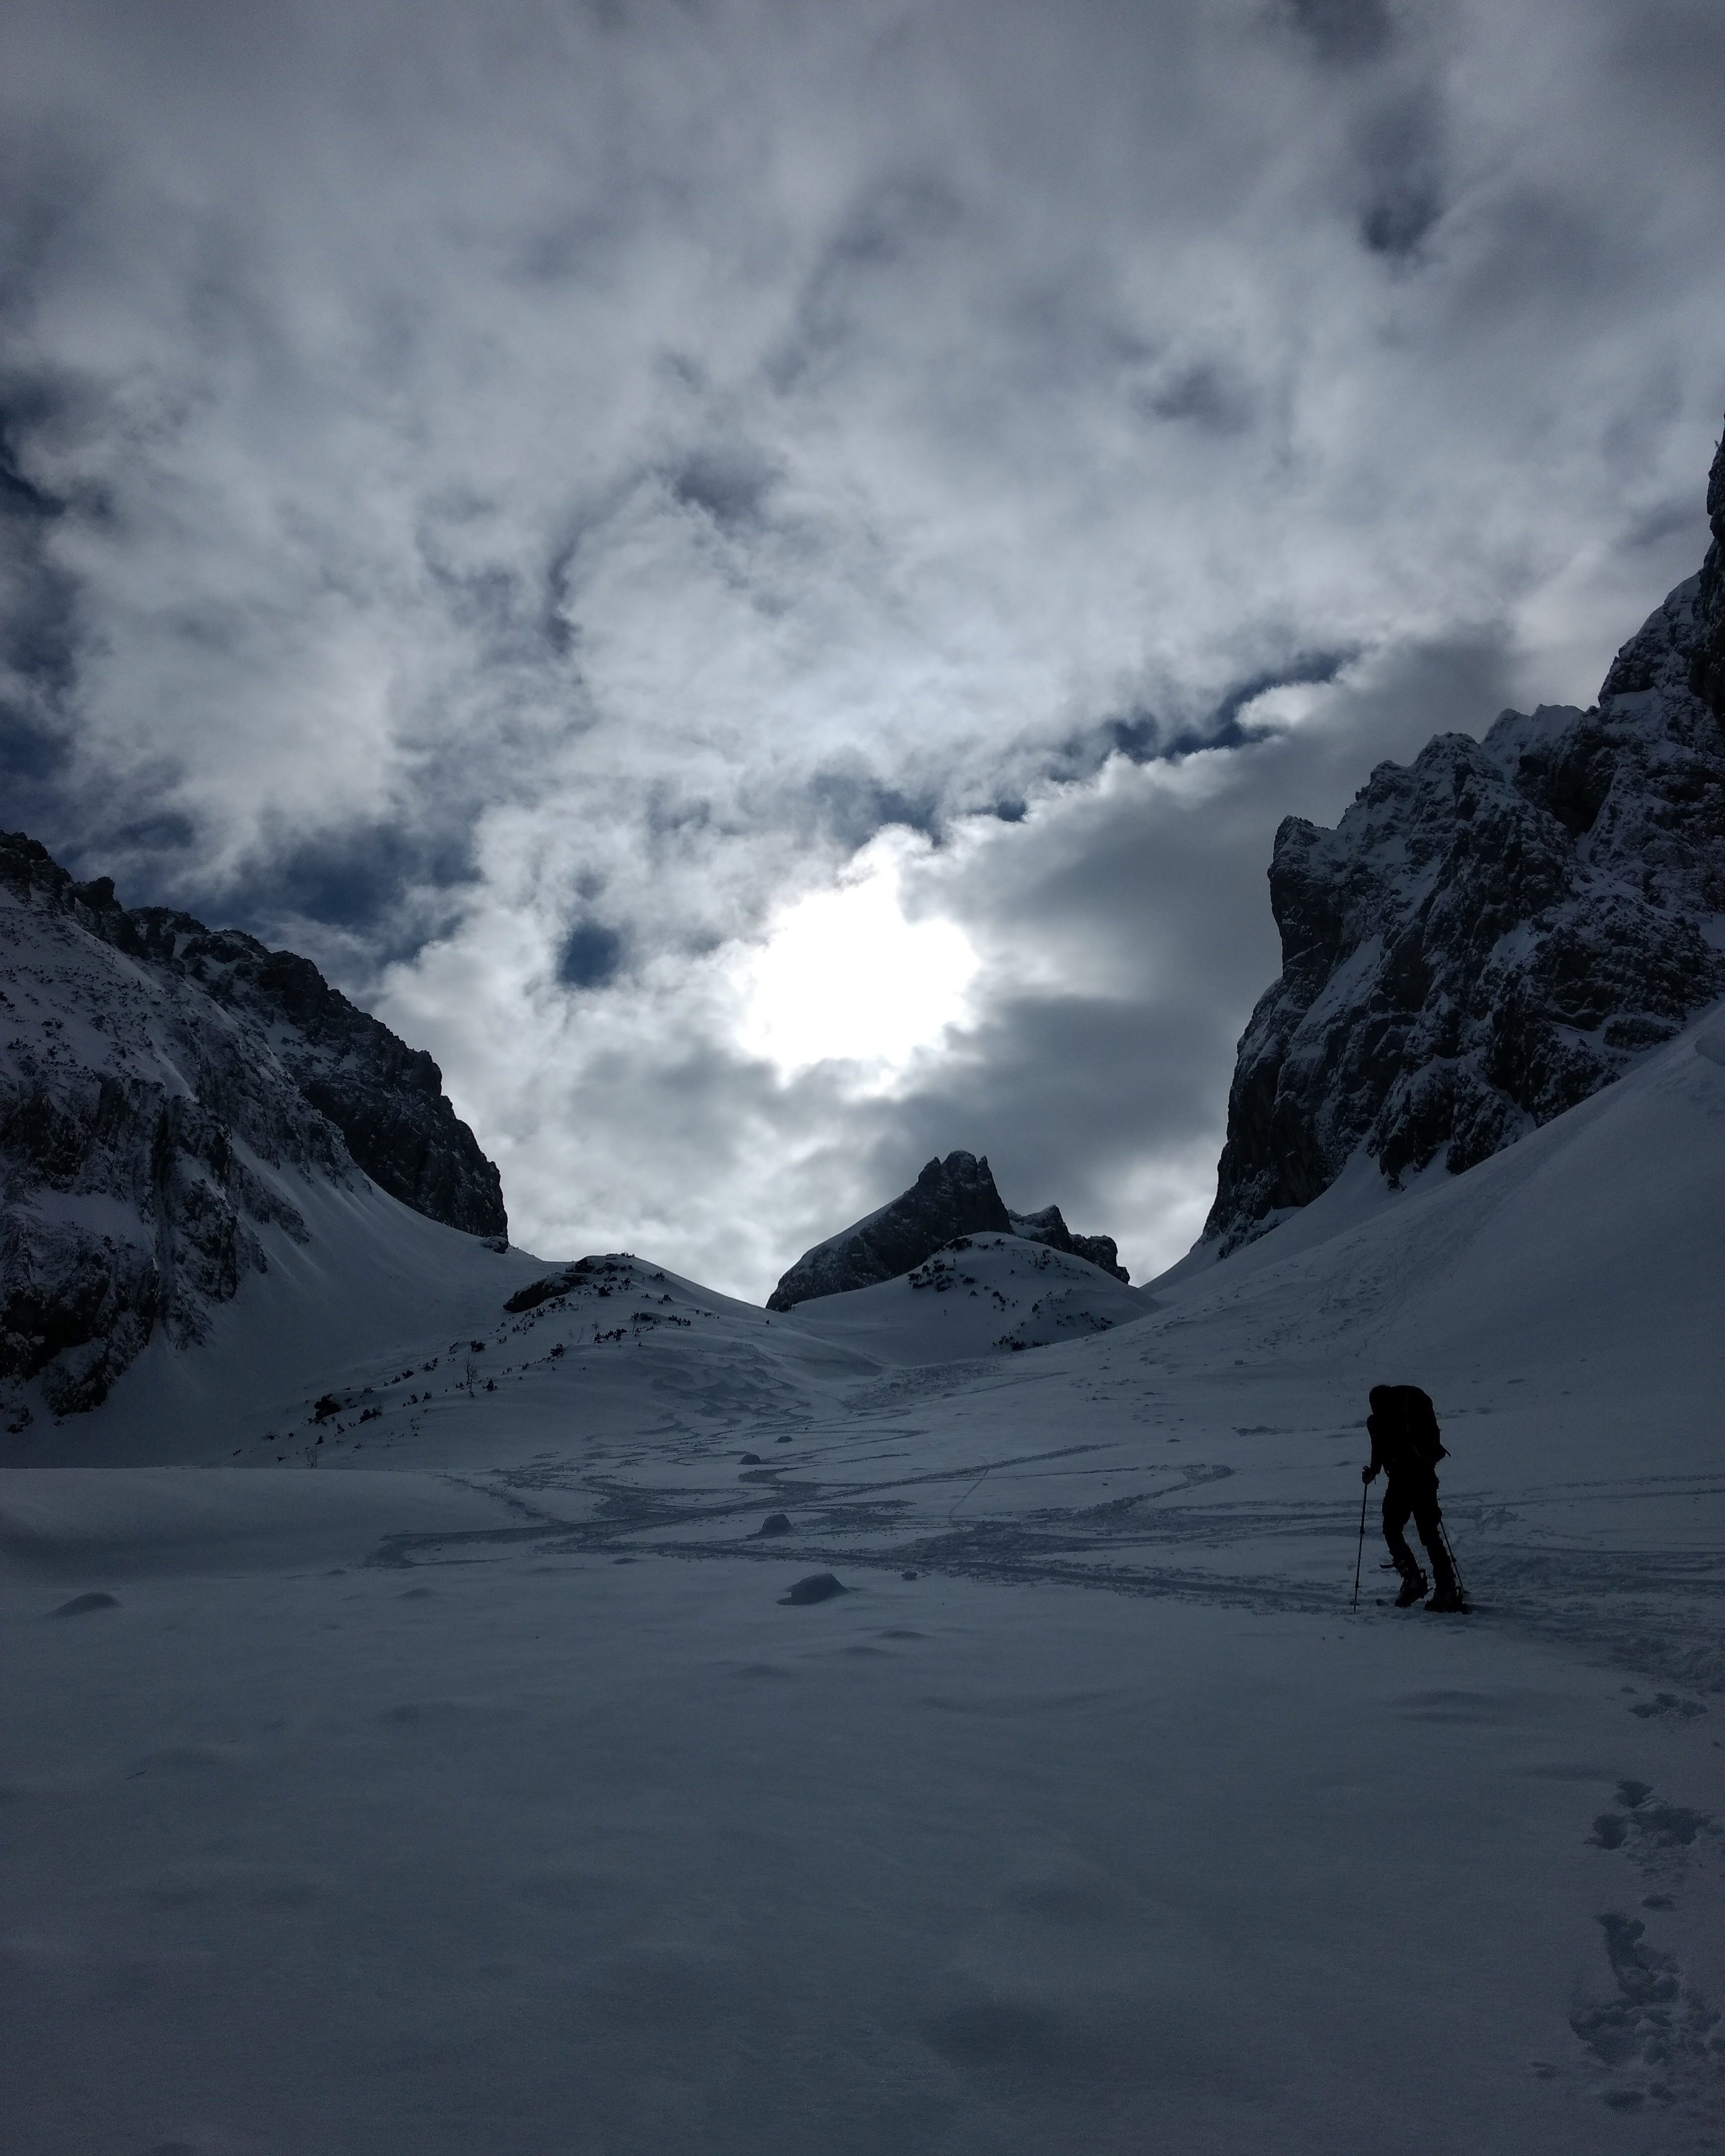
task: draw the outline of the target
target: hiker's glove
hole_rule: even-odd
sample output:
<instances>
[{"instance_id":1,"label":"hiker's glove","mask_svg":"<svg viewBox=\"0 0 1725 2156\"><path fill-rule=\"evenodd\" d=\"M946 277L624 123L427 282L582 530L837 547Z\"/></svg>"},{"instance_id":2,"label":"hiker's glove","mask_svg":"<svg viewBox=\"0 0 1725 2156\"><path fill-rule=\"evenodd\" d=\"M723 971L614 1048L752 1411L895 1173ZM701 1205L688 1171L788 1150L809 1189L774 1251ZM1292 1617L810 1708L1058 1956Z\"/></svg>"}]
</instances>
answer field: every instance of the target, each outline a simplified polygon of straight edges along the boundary
<instances>
[{"instance_id":1,"label":"hiker's glove","mask_svg":"<svg viewBox=\"0 0 1725 2156\"><path fill-rule=\"evenodd\" d=\"M1362 1480L1363 1484L1369 1485L1375 1478L1376 1470L1369 1466L1362 1468Z\"/></svg>"}]
</instances>

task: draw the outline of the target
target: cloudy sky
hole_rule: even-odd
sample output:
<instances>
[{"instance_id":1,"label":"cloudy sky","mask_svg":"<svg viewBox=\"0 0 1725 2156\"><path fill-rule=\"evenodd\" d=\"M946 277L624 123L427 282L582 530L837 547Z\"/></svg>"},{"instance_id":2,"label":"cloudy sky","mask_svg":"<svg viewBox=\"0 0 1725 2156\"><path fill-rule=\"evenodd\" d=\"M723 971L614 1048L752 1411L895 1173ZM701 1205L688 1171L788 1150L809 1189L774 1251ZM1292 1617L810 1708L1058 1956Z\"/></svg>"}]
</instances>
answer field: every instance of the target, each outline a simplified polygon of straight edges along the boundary
<instances>
[{"instance_id":1,"label":"cloudy sky","mask_svg":"<svg viewBox=\"0 0 1725 2156\"><path fill-rule=\"evenodd\" d=\"M516 1240L552 1255L623 1245L754 1297L805 1245L891 1194L936 1150L986 1151L1009 1200L1116 1235L1137 1279L1179 1255L1209 1207L1235 1039L1277 963L1263 871L1282 814L1333 821L1373 763L1520 703L1589 701L1613 649L1703 552L1702 488L1725 394L1725 14L1707 0L10 0L0 32L0 773L4 817L133 902L172 902L298 948L442 1064L453 1096L501 1168Z\"/></svg>"}]
</instances>

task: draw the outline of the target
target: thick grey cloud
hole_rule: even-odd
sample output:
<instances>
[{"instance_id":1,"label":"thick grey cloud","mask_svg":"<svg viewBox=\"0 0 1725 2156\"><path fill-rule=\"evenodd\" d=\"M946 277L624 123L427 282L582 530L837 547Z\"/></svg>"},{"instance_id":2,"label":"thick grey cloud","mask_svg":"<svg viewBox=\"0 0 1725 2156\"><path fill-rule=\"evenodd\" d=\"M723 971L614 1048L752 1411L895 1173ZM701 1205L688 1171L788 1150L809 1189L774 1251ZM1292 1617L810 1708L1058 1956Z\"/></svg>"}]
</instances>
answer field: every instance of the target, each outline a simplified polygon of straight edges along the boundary
<instances>
[{"instance_id":1,"label":"thick grey cloud","mask_svg":"<svg viewBox=\"0 0 1725 2156\"><path fill-rule=\"evenodd\" d=\"M1057 1201L1151 1261L1204 1209L1233 1035L1275 964L1261 873L1282 810L1334 815L1373 761L1517 700L1588 698L1614 645L1701 552L1701 480L1725 388L1725 24L1699 0L1574 0L1445 8L1394 0L1192 0L1189 6L641 4L124 5L14 0L0 32L1 772L11 813L82 868L306 948L443 1060L531 1240L636 1243L730 1285L761 1290L794 1249L955 1142L990 1150L1015 1202ZM886 1076L766 1058L745 1023L751 952L783 907L833 880L884 829L907 908L962 925L980 968L947 1034Z\"/></svg>"}]
</instances>

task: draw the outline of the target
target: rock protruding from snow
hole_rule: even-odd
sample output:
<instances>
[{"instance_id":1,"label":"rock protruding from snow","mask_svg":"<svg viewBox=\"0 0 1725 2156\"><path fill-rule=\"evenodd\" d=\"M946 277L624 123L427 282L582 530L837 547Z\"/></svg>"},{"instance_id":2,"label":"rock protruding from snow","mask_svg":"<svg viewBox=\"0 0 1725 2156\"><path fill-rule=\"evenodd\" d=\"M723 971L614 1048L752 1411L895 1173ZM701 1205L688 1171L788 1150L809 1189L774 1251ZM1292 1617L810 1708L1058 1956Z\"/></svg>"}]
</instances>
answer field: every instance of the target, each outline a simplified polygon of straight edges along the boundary
<instances>
[{"instance_id":1,"label":"rock protruding from snow","mask_svg":"<svg viewBox=\"0 0 1725 2156\"><path fill-rule=\"evenodd\" d=\"M1408 766L1380 764L1333 831L1291 818L1278 829L1270 873L1271 906L1282 941L1282 973L1255 1009L1239 1048L1215 1204L1204 1232L1226 1254L1323 1192L1362 1147L1393 1188L1437 1160L1452 1173L1470 1168L1607 1085L1725 988L1725 446L1708 488L1714 539L1701 575L1678 587L1619 653L1590 711L1558 706L1502 714L1484 739L1440 735Z\"/></svg>"},{"instance_id":2,"label":"rock protruding from snow","mask_svg":"<svg viewBox=\"0 0 1725 2156\"><path fill-rule=\"evenodd\" d=\"M1068 1229L1059 1207L1052 1205L1029 1214L1009 1214L1012 1233L1020 1240L1040 1244L1084 1259L1123 1283L1130 1279L1128 1270L1118 1263L1117 1245L1113 1238L1103 1235L1091 1236L1075 1234Z\"/></svg>"},{"instance_id":3,"label":"rock protruding from snow","mask_svg":"<svg viewBox=\"0 0 1725 2156\"><path fill-rule=\"evenodd\" d=\"M809 1250L783 1276L766 1306L782 1312L817 1297L844 1293L902 1276L960 1237L991 1233L1009 1234L1078 1256L1124 1281L1129 1276L1119 1264L1113 1238L1073 1235L1055 1205L1026 1216L1009 1214L1000 1198L986 1158L957 1151L926 1164L912 1187L879 1210Z\"/></svg>"},{"instance_id":4,"label":"rock protruding from snow","mask_svg":"<svg viewBox=\"0 0 1725 2156\"><path fill-rule=\"evenodd\" d=\"M818 1604L848 1591L833 1573L824 1573L808 1575L796 1581L785 1594L778 1599L781 1604L803 1606Z\"/></svg>"},{"instance_id":5,"label":"rock protruding from snow","mask_svg":"<svg viewBox=\"0 0 1725 2156\"><path fill-rule=\"evenodd\" d=\"M535 1310L545 1303L566 1296L585 1282L588 1276L602 1272L607 1264L603 1259L584 1257L529 1283L506 1299L503 1306L506 1312L515 1316Z\"/></svg>"},{"instance_id":6,"label":"rock protruding from snow","mask_svg":"<svg viewBox=\"0 0 1725 2156\"><path fill-rule=\"evenodd\" d=\"M359 1172L421 1214L480 1235L507 1230L498 1174L443 1095L438 1067L331 988L308 961L166 910L121 908L107 878L80 886L33 839L0 835L0 1383L21 1408L20 1385L39 1378L42 1401L57 1414L95 1405L158 1327L178 1346L204 1337L209 1312L265 1264L258 1229L273 1224L300 1240L307 1234L295 1196L310 1178L351 1185Z\"/></svg>"}]
</instances>

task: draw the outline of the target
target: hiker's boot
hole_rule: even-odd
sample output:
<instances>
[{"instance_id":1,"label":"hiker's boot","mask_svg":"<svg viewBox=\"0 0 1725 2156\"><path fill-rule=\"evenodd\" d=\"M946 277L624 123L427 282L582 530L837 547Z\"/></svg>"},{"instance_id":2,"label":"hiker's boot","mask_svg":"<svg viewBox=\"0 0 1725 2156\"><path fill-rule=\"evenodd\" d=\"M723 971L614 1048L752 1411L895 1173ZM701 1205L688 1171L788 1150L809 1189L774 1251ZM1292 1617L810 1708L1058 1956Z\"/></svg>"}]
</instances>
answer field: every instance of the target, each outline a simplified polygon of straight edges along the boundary
<instances>
[{"instance_id":1,"label":"hiker's boot","mask_svg":"<svg viewBox=\"0 0 1725 2156\"><path fill-rule=\"evenodd\" d=\"M1430 1584L1424 1573L1416 1566L1404 1573L1402 1587L1394 1604L1397 1608L1406 1609L1425 1599L1430 1590Z\"/></svg>"},{"instance_id":2,"label":"hiker's boot","mask_svg":"<svg viewBox=\"0 0 1725 2156\"><path fill-rule=\"evenodd\" d=\"M1438 1550L1431 1553L1435 1589L1426 1605L1428 1610L1434 1613L1465 1613L1467 1607L1446 1549L1440 1543Z\"/></svg>"}]
</instances>

